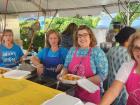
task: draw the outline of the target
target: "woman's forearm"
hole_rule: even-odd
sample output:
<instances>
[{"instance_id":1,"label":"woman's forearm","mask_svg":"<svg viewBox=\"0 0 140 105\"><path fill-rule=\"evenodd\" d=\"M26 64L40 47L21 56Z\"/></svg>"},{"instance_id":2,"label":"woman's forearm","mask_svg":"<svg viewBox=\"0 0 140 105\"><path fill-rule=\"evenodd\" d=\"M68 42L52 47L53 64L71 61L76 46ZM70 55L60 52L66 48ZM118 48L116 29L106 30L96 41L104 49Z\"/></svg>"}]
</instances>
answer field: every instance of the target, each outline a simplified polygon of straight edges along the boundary
<instances>
[{"instance_id":1,"label":"woman's forearm","mask_svg":"<svg viewBox=\"0 0 140 105\"><path fill-rule=\"evenodd\" d=\"M63 68L60 73L62 75L64 75L68 73L68 70L65 68Z\"/></svg>"},{"instance_id":2,"label":"woman's forearm","mask_svg":"<svg viewBox=\"0 0 140 105\"><path fill-rule=\"evenodd\" d=\"M109 105L114 101L121 91L123 87L123 83L119 81L115 80L111 86L107 91L103 97L99 105Z\"/></svg>"},{"instance_id":3,"label":"woman's forearm","mask_svg":"<svg viewBox=\"0 0 140 105\"><path fill-rule=\"evenodd\" d=\"M40 64L41 64L39 59L37 57L33 56L31 58L32 63L36 66Z\"/></svg>"},{"instance_id":4,"label":"woman's forearm","mask_svg":"<svg viewBox=\"0 0 140 105\"><path fill-rule=\"evenodd\" d=\"M99 76L97 75L93 76L88 78L88 79L95 84L99 85L101 81Z\"/></svg>"},{"instance_id":5,"label":"woman's forearm","mask_svg":"<svg viewBox=\"0 0 140 105\"><path fill-rule=\"evenodd\" d=\"M57 75L57 79L60 80L60 76L61 77L69 72L68 71L66 68L63 68L59 74Z\"/></svg>"}]
</instances>

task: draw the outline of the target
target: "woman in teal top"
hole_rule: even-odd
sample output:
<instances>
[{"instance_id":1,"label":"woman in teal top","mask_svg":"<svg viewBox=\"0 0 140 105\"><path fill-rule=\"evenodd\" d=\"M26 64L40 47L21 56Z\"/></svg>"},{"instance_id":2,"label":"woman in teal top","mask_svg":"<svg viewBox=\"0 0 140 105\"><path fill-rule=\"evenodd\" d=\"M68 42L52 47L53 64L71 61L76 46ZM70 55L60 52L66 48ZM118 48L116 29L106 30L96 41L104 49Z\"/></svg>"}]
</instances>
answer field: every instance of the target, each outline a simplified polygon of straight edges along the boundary
<instances>
[{"instance_id":1,"label":"woman in teal top","mask_svg":"<svg viewBox=\"0 0 140 105\"><path fill-rule=\"evenodd\" d=\"M106 57L104 53L100 48L96 47L92 49L90 61L92 69L94 73L99 75L101 80L104 81L108 73L108 62ZM66 58L64 66L64 68L67 68L72 59L74 53L76 48L74 47L72 47L69 51ZM79 48L77 52L77 56L85 56L88 52L89 49L88 48L86 49Z\"/></svg>"},{"instance_id":2,"label":"woman in teal top","mask_svg":"<svg viewBox=\"0 0 140 105\"><path fill-rule=\"evenodd\" d=\"M68 53L65 61L64 68L63 68L61 73L57 77L62 76L68 73L74 74L88 79L95 84L99 86L103 86L100 84L102 84L106 77L108 72L108 62L104 52L100 49L101 48L96 47L96 40L95 36L90 28L84 25L81 25L77 30L75 36L75 42L74 46L76 47L71 48ZM96 104L98 104L100 101L100 90L98 90L94 93L90 93L87 91L79 87L78 86L75 90L75 96L86 102L92 102Z\"/></svg>"}]
</instances>

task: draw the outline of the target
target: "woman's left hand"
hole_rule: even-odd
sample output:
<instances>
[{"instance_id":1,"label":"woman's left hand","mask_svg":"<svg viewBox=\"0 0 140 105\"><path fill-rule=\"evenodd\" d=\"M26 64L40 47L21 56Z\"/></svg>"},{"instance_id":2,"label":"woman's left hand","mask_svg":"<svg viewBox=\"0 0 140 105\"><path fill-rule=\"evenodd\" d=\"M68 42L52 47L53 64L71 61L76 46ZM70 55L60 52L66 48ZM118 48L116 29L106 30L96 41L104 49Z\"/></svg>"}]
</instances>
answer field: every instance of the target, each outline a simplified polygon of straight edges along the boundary
<instances>
[{"instance_id":1,"label":"woman's left hand","mask_svg":"<svg viewBox=\"0 0 140 105\"><path fill-rule=\"evenodd\" d=\"M54 71L58 73L62 70L63 66L62 64L58 64L56 70Z\"/></svg>"},{"instance_id":2,"label":"woman's left hand","mask_svg":"<svg viewBox=\"0 0 140 105\"><path fill-rule=\"evenodd\" d=\"M101 81L99 76L98 75L94 75L94 76L87 78L89 80L97 85L99 85Z\"/></svg>"},{"instance_id":3,"label":"woman's left hand","mask_svg":"<svg viewBox=\"0 0 140 105\"><path fill-rule=\"evenodd\" d=\"M37 72L38 76L41 76L43 73L44 69L43 64L39 64L35 67L37 67Z\"/></svg>"}]
</instances>

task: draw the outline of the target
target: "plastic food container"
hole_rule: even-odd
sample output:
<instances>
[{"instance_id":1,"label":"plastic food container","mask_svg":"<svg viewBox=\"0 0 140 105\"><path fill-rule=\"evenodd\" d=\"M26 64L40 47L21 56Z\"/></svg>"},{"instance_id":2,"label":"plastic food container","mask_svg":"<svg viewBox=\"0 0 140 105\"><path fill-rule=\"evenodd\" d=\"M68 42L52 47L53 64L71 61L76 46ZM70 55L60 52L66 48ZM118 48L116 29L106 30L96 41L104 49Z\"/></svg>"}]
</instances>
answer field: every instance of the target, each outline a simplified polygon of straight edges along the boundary
<instances>
[{"instance_id":1,"label":"plastic food container","mask_svg":"<svg viewBox=\"0 0 140 105\"><path fill-rule=\"evenodd\" d=\"M77 85L84 89L90 93L94 93L98 90L100 90L99 86L98 86L89 80L84 78L85 79L81 79L77 81Z\"/></svg>"}]
</instances>

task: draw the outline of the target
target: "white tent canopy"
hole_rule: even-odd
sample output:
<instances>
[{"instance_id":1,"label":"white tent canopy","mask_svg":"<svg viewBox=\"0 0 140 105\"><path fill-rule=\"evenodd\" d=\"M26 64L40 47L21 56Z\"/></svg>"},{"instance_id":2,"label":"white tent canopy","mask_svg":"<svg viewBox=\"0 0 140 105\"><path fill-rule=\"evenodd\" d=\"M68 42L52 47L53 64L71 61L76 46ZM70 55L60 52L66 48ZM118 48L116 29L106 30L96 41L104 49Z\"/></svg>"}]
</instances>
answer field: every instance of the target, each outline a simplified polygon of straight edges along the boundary
<instances>
[{"instance_id":1,"label":"white tent canopy","mask_svg":"<svg viewBox=\"0 0 140 105\"><path fill-rule=\"evenodd\" d=\"M19 39L19 25L20 24L15 24L12 22L18 23L16 17L17 19L17 16L38 16L38 14L39 12L39 15L50 16L74 16L78 15L82 16L95 15L99 15L102 11L107 13L110 14L116 12L122 11L127 13L132 12L134 12L130 10L130 12L127 7L128 3L140 3L140 0L0 0L0 28L2 31L5 27L3 26L5 26L14 30L17 30L18 32L15 32L14 35L18 36ZM128 15L128 24L129 26L129 14ZM7 17L6 19L6 15L8 15ZM97 30L96 33L98 32ZM7 9L6 7L7 5ZM12 16L9 16L10 15ZM16 27L13 27L14 26Z\"/></svg>"},{"instance_id":2,"label":"white tent canopy","mask_svg":"<svg viewBox=\"0 0 140 105\"><path fill-rule=\"evenodd\" d=\"M120 10L122 11L126 11L126 3L131 2L139 2L140 0L0 0L0 14L4 14L6 9L6 1L8 1L8 3L7 12L5 13L12 14L16 14L21 15L30 13L38 13L40 10L40 12L49 16L52 16L57 13L57 15L62 16L74 16L78 14L81 16L94 15L100 14L102 10L108 13L117 12Z\"/></svg>"}]
</instances>

